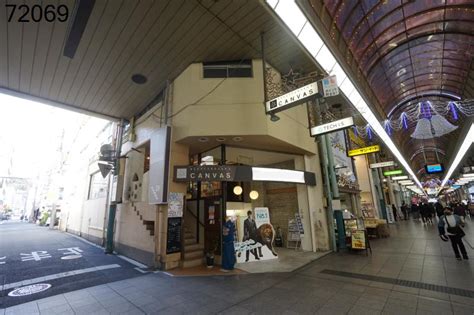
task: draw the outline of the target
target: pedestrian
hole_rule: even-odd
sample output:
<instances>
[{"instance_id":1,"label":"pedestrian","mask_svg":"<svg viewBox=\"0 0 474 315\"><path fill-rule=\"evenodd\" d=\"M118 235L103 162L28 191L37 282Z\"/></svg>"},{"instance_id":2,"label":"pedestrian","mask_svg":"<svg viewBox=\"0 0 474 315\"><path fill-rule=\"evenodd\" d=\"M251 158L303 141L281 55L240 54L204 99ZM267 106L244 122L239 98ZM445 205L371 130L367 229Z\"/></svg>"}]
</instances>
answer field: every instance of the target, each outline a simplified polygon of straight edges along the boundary
<instances>
[{"instance_id":1,"label":"pedestrian","mask_svg":"<svg viewBox=\"0 0 474 315\"><path fill-rule=\"evenodd\" d=\"M443 214L444 216L444 209L442 205L439 201L439 199L435 204L435 210L438 217L438 221L440 219Z\"/></svg>"},{"instance_id":2,"label":"pedestrian","mask_svg":"<svg viewBox=\"0 0 474 315\"><path fill-rule=\"evenodd\" d=\"M405 202L406 201L402 201L402 205L401 208L404 218L404 220L408 220L408 208Z\"/></svg>"},{"instance_id":3,"label":"pedestrian","mask_svg":"<svg viewBox=\"0 0 474 315\"><path fill-rule=\"evenodd\" d=\"M393 204L392 205L392 210L395 222L396 221L398 221L397 218L398 217L397 212L396 206Z\"/></svg>"},{"instance_id":4,"label":"pedestrian","mask_svg":"<svg viewBox=\"0 0 474 315\"><path fill-rule=\"evenodd\" d=\"M464 260L468 260L467 252L463 243L462 238L466 235L461 227L465 225L464 224L460 216L453 214L453 209L450 207L446 207L444 211L444 215L440 219L438 226L440 236L442 239L447 241L446 236L447 235L451 242L453 250L457 259L461 261L461 253Z\"/></svg>"},{"instance_id":5,"label":"pedestrian","mask_svg":"<svg viewBox=\"0 0 474 315\"><path fill-rule=\"evenodd\" d=\"M456 202L454 209L454 214L457 215L462 218L462 219L464 223L466 212L465 214L465 209L461 203L460 202Z\"/></svg>"}]
</instances>

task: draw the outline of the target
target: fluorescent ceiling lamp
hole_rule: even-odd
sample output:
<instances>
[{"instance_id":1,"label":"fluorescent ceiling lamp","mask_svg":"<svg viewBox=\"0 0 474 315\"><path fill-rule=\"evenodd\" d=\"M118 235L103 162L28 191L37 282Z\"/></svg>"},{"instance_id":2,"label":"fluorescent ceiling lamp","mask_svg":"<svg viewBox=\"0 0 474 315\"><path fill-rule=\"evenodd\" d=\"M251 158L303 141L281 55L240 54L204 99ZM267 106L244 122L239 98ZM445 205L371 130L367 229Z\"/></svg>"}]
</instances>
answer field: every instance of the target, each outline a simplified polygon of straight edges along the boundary
<instances>
[{"instance_id":1,"label":"fluorescent ceiling lamp","mask_svg":"<svg viewBox=\"0 0 474 315\"><path fill-rule=\"evenodd\" d=\"M374 131L380 138L415 181L418 186L423 187L415 174L405 159L372 111L363 99L358 91L355 89L351 92L352 86L344 84L341 89L359 112L370 125ZM319 42L321 39L319 35L312 38L306 35L301 37L302 33L298 28L304 25L305 27L312 26L298 7L294 0L278 1L275 5L275 1L266 0L267 3L284 22L296 35L301 43L306 47L310 47L314 44L311 41ZM315 57L316 60L326 72L330 72L334 68L337 72L340 67L334 56L329 50L326 45L323 45ZM343 69L341 73L342 78L337 78L340 83L348 81L349 78ZM307 48L311 52L316 50ZM334 65L338 66L337 71Z\"/></svg>"},{"instance_id":2,"label":"fluorescent ceiling lamp","mask_svg":"<svg viewBox=\"0 0 474 315\"><path fill-rule=\"evenodd\" d=\"M466 136L463 141L462 145L457 153L455 158L451 164L447 173L440 186L444 186L452 174L459 164L470 147L474 140L474 123L472 123L470 128Z\"/></svg>"},{"instance_id":3,"label":"fluorescent ceiling lamp","mask_svg":"<svg viewBox=\"0 0 474 315\"><path fill-rule=\"evenodd\" d=\"M410 180L405 180L403 181L399 181L398 184L405 185L409 185L414 184L414 182Z\"/></svg>"},{"instance_id":4,"label":"fluorescent ceiling lamp","mask_svg":"<svg viewBox=\"0 0 474 315\"><path fill-rule=\"evenodd\" d=\"M405 175L403 176L398 176L392 177L392 180L396 181L403 180L407 180L409 177Z\"/></svg>"},{"instance_id":5,"label":"fluorescent ceiling lamp","mask_svg":"<svg viewBox=\"0 0 474 315\"><path fill-rule=\"evenodd\" d=\"M474 173L468 173L466 174L462 174L462 178L474 178Z\"/></svg>"},{"instance_id":6,"label":"fluorescent ceiling lamp","mask_svg":"<svg viewBox=\"0 0 474 315\"><path fill-rule=\"evenodd\" d=\"M300 171L288 170L283 169L267 168L252 167L252 179L255 181L278 181L299 183L305 184L304 172Z\"/></svg>"}]
</instances>

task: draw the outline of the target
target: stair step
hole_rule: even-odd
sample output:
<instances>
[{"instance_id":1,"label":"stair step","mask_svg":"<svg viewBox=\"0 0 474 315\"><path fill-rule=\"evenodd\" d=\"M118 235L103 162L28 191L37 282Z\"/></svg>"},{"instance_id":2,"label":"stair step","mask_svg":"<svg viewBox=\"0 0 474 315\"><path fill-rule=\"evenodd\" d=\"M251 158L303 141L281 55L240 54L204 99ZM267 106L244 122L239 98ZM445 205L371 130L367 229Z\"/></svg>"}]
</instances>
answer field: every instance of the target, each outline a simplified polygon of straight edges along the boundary
<instances>
[{"instance_id":1,"label":"stair step","mask_svg":"<svg viewBox=\"0 0 474 315\"><path fill-rule=\"evenodd\" d=\"M204 250L204 246L196 243L197 244L185 244L184 249L185 252L189 252L199 250L203 251Z\"/></svg>"},{"instance_id":2,"label":"stair step","mask_svg":"<svg viewBox=\"0 0 474 315\"><path fill-rule=\"evenodd\" d=\"M198 251L185 252L184 255L184 260L191 260L199 258L202 259L204 258L204 252L202 250L198 250Z\"/></svg>"},{"instance_id":3,"label":"stair step","mask_svg":"<svg viewBox=\"0 0 474 315\"><path fill-rule=\"evenodd\" d=\"M204 264L204 258L195 258L197 259L189 260L184 260L183 263L183 268L187 268L192 267L199 266Z\"/></svg>"}]
</instances>

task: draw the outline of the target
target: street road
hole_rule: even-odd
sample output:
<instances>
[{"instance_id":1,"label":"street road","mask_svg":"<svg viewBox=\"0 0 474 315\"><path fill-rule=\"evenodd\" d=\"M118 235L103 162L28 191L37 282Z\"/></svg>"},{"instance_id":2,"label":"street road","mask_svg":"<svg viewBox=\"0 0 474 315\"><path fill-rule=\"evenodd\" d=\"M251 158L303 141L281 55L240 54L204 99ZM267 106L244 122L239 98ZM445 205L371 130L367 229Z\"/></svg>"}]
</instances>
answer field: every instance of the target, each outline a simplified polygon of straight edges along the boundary
<instances>
[{"instance_id":1,"label":"street road","mask_svg":"<svg viewBox=\"0 0 474 315\"><path fill-rule=\"evenodd\" d=\"M70 291L142 275L135 266L114 255L106 255L102 249L85 242L80 239L69 234L28 223L5 221L0 224L0 309L33 300ZM21 292L22 296L9 296L14 289L37 283L35 284L50 284L50 288L38 293Z\"/></svg>"}]
</instances>

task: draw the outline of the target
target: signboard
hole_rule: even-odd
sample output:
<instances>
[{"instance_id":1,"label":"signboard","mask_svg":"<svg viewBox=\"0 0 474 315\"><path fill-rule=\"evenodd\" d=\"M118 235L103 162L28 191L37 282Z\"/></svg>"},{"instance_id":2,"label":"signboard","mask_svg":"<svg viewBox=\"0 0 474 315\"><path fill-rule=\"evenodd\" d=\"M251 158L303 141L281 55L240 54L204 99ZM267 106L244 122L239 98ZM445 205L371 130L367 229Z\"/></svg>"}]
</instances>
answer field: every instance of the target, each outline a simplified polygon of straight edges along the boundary
<instances>
[{"instance_id":1,"label":"signboard","mask_svg":"<svg viewBox=\"0 0 474 315\"><path fill-rule=\"evenodd\" d=\"M439 173L440 173L444 172L444 168L443 164L437 163L438 164L433 164L425 165L425 169L428 174Z\"/></svg>"},{"instance_id":2,"label":"signboard","mask_svg":"<svg viewBox=\"0 0 474 315\"><path fill-rule=\"evenodd\" d=\"M383 162L370 164L370 168L381 168L385 167L394 166L394 161L385 161L387 162Z\"/></svg>"},{"instance_id":3,"label":"signboard","mask_svg":"<svg viewBox=\"0 0 474 315\"><path fill-rule=\"evenodd\" d=\"M312 97L316 96L318 92L318 86L316 81L307 85L297 89L288 93L266 102L266 113L275 113L292 107L302 103Z\"/></svg>"},{"instance_id":4,"label":"signboard","mask_svg":"<svg viewBox=\"0 0 474 315\"><path fill-rule=\"evenodd\" d=\"M403 174L403 170L399 169L395 170L385 171L384 170L383 175L387 177L390 176L395 175L399 175Z\"/></svg>"},{"instance_id":5,"label":"signboard","mask_svg":"<svg viewBox=\"0 0 474 315\"><path fill-rule=\"evenodd\" d=\"M270 220L269 208L263 207L256 207L253 212L255 216L253 220L245 219L240 219L237 221L238 226L237 230L243 231L242 241L235 240L234 244L237 263L267 260L274 259L278 257L273 246L273 241L275 236L275 232Z\"/></svg>"},{"instance_id":6,"label":"signboard","mask_svg":"<svg viewBox=\"0 0 474 315\"><path fill-rule=\"evenodd\" d=\"M181 251L181 233L182 219L180 218L168 218L167 233L167 240L166 253L169 254L179 252Z\"/></svg>"},{"instance_id":7,"label":"signboard","mask_svg":"<svg viewBox=\"0 0 474 315\"><path fill-rule=\"evenodd\" d=\"M168 205L168 218L177 217L182 217L183 215L183 206L184 194L182 193L178 193L170 192L169 196Z\"/></svg>"},{"instance_id":8,"label":"signboard","mask_svg":"<svg viewBox=\"0 0 474 315\"><path fill-rule=\"evenodd\" d=\"M304 234L304 230L303 225L300 214L296 213L295 214L295 221L298 228L298 230L300 234Z\"/></svg>"},{"instance_id":9,"label":"signboard","mask_svg":"<svg viewBox=\"0 0 474 315\"><path fill-rule=\"evenodd\" d=\"M170 145L171 127L167 126L156 130L151 136L150 143L150 158L149 181L148 196L149 204L163 204L167 202L168 190L169 165Z\"/></svg>"},{"instance_id":10,"label":"signboard","mask_svg":"<svg viewBox=\"0 0 474 315\"><path fill-rule=\"evenodd\" d=\"M388 223L392 224L396 222L395 221L394 215L392 210L391 205L386 205L386 211L387 219Z\"/></svg>"},{"instance_id":11,"label":"signboard","mask_svg":"<svg viewBox=\"0 0 474 315\"><path fill-rule=\"evenodd\" d=\"M378 145L372 145L374 146L370 146L362 148L350 150L348 152L348 156L350 157L354 156L363 155L380 151L380 146Z\"/></svg>"},{"instance_id":12,"label":"signboard","mask_svg":"<svg viewBox=\"0 0 474 315\"><path fill-rule=\"evenodd\" d=\"M365 230L353 230L351 234L351 245L352 249L367 249L366 246Z\"/></svg>"},{"instance_id":13,"label":"signboard","mask_svg":"<svg viewBox=\"0 0 474 315\"><path fill-rule=\"evenodd\" d=\"M328 97L338 95L339 93L339 89L337 83L337 79L335 75L329 77L327 77L322 80L323 92L324 97Z\"/></svg>"},{"instance_id":14,"label":"signboard","mask_svg":"<svg viewBox=\"0 0 474 315\"><path fill-rule=\"evenodd\" d=\"M320 135L347 128L353 125L354 125L353 117L348 117L343 119L334 121L329 123L317 126L314 127L310 129L310 135L313 136Z\"/></svg>"},{"instance_id":15,"label":"signboard","mask_svg":"<svg viewBox=\"0 0 474 315\"><path fill-rule=\"evenodd\" d=\"M331 147L331 154L334 160L334 164L339 166L335 170L337 177L338 186L343 187L354 188L356 183L356 179L354 173L352 159L347 156L347 150L344 131L336 131L329 134L328 137ZM338 207L333 207L333 209L341 209L340 203Z\"/></svg>"},{"instance_id":16,"label":"signboard","mask_svg":"<svg viewBox=\"0 0 474 315\"><path fill-rule=\"evenodd\" d=\"M236 168L235 166L219 165L205 165L201 166L179 166L175 167L175 172L174 177L176 182L183 181L234 181L235 178Z\"/></svg>"}]
</instances>

